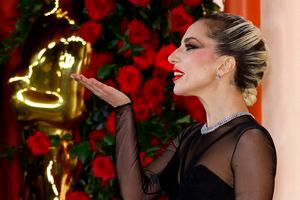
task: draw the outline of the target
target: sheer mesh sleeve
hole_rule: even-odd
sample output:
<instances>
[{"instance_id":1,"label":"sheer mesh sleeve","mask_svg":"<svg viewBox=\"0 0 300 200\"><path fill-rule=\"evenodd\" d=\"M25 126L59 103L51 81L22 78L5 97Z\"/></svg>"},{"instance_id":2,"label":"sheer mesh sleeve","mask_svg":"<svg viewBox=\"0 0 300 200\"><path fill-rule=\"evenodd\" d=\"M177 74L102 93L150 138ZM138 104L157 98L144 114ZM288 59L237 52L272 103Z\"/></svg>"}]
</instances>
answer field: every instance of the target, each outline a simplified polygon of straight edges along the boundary
<instances>
[{"instance_id":1,"label":"sheer mesh sleeve","mask_svg":"<svg viewBox=\"0 0 300 200\"><path fill-rule=\"evenodd\" d=\"M232 158L232 167L234 174L234 179L235 195L237 200L271 200L273 195L274 181L276 170L276 154L274 145L269 135L261 130L257 129L250 129L245 132L241 135Z\"/></svg>"},{"instance_id":2,"label":"sheer mesh sleeve","mask_svg":"<svg viewBox=\"0 0 300 200\"><path fill-rule=\"evenodd\" d=\"M132 109L130 104L120 106L115 109L116 113L116 162L117 174L123 199L137 200L146 199L152 199L160 193L160 187L158 178L156 174L162 171L166 166L174 154L179 143L181 133L173 141L160 157L151 163L145 171L143 169L140 164L136 130L135 129Z\"/></svg>"}]
</instances>

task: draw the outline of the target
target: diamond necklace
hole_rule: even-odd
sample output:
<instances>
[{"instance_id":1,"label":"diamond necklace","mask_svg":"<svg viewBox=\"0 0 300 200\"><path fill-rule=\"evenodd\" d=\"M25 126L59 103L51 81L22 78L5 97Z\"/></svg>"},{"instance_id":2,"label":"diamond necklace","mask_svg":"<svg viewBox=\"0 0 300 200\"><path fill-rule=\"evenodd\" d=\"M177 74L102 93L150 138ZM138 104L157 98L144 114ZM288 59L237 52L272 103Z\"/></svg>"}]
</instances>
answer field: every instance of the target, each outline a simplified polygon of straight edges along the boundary
<instances>
[{"instance_id":1,"label":"diamond necklace","mask_svg":"<svg viewBox=\"0 0 300 200\"><path fill-rule=\"evenodd\" d=\"M238 112L236 113L232 114L234 115L227 116L212 126L208 127L206 122L205 124L204 124L201 129L201 133L202 135L207 134L213 131L221 126L238 117L245 115L249 115L253 117L254 119L254 117L251 113L247 112Z\"/></svg>"}]
</instances>

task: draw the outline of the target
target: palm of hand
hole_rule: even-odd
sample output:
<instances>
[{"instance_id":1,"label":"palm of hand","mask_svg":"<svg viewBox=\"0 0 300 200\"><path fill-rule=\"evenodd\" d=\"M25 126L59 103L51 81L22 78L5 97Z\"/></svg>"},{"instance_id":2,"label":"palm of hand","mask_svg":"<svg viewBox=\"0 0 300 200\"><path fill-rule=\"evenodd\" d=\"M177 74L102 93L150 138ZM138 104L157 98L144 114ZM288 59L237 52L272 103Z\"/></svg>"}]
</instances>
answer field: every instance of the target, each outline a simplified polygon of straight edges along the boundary
<instances>
[{"instance_id":1,"label":"palm of hand","mask_svg":"<svg viewBox=\"0 0 300 200\"><path fill-rule=\"evenodd\" d=\"M77 81L85 87L91 91L97 96L105 101L114 107L115 107L126 104L131 102L128 96L126 95L122 92L112 87L102 83L99 81L93 78L87 78L84 76L80 74L71 74L71 78L72 78Z\"/></svg>"}]
</instances>

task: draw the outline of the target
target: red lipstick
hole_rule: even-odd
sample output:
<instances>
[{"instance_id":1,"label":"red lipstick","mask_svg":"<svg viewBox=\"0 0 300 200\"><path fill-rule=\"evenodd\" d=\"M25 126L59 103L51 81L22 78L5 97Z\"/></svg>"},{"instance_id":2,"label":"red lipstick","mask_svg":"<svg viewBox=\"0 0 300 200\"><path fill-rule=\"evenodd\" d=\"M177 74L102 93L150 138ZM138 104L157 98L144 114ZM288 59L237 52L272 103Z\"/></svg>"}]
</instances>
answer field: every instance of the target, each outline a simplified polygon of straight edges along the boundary
<instances>
[{"instance_id":1,"label":"red lipstick","mask_svg":"<svg viewBox=\"0 0 300 200\"><path fill-rule=\"evenodd\" d=\"M175 81L182 77L184 74L183 72L175 68L172 70L174 74L174 76L172 80Z\"/></svg>"}]
</instances>

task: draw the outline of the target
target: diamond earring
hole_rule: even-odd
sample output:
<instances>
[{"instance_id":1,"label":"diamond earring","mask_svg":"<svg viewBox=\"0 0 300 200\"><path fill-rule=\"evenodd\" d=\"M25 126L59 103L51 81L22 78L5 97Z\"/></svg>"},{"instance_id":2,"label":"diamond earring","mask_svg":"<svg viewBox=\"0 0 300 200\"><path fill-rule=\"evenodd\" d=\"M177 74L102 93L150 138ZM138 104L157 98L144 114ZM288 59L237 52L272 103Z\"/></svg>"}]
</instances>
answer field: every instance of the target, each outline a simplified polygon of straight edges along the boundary
<instances>
[{"instance_id":1,"label":"diamond earring","mask_svg":"<svg viewBox=\"0 0 300 200\"><path fill-rule=\"evenodd\" d=\"M220 80L221 79L221 75L217 74L216 77L217 80Z\"/></svg>"}]
</instances>

